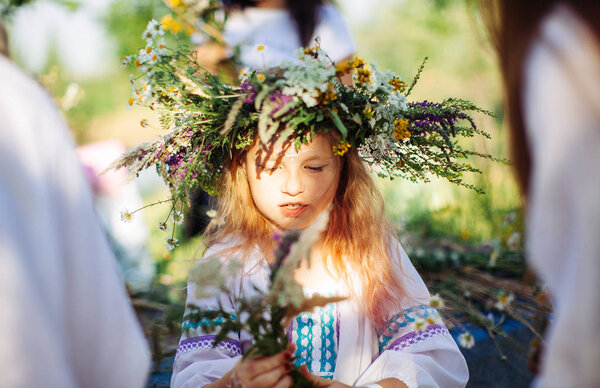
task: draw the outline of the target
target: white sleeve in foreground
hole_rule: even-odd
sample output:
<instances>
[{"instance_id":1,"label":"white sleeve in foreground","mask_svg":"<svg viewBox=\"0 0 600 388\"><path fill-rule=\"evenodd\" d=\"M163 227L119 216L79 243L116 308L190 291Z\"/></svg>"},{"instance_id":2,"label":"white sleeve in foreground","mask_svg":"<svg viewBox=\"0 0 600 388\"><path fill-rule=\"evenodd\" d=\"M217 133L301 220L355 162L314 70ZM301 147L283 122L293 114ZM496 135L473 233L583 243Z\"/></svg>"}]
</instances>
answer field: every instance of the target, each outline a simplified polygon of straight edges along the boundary
<instances>
[{"instance_id":1,"label":"white sleeve in foreground","mask_svg":"<svg viewBox=\"0 0 600 388\"><path fill-rule=\"evenodd\" d=\"M379 381L388 378L396 378L406 384L409 388L424 387L438 387L443 388L464 387L468 380L468 370L463 356L447 330L443 325L433 325L422 331L409 333L397 339L385 350L375 360L360 377L356 384L358 386Z\"/></svg>"}]
</instances>

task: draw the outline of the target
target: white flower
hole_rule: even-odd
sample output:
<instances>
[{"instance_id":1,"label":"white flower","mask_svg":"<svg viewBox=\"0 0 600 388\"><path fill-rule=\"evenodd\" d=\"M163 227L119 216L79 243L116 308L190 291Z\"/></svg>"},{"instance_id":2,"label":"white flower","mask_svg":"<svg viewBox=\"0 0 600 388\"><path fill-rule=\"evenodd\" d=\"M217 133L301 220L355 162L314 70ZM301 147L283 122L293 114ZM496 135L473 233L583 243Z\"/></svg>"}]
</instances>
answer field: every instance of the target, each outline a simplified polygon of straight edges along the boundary
<instances>
[{"instance_id":1,"label":"white flower","mask_svg":"<svg viewBox=\"0 0 600 388\"><path fill-rule=\"evenodd\" d=\"M514 251L518 248L521 238L521 236L519 232L513 232L509 237L506 242L507 246L510 250Z\"/></svg>"},{"instance_id":2,"label":"white flower","mask_svg":"<svg viewBox=\"0 0 600 388\"><path fill-rule=\"evenodd\" d=\"M178 239L174 237L172 237L166 239L166 244L165 244L170 251L172 250L179 245L178 243Z\"/></svg>"},{"instance_id":3,"label":"white flower","mask_svg":"<svg viewBox=\"0 0 600 388\"><path fill-rule=\"evenodd\" d=\"M131 222L133 218L133 214L126 209L125 209L121 211L120 216L122 221L125 222Z\"/></svg>"},{"instance_id":4,"label":"white flower","mask_svg":"<svg viewBox=\"0 0 600 388\"><path fill-rule=\"evenodd\" d=\"M445 307L445 305L444 300L440 297L441 296L437 293L430 297L429 304L432 307L437 309L441 309Z\"/></svg>"},{"instance_id":5,"label":"white flower","mask_svg":"<svg viewBox=\"0 0 600 388\"><path fill-rule=\"evenodd\" d=\"M180 225L183 223L184 217L182 212L180 211L174 210L174 211L171 218L174 223L178 225Z\"/></svg>"},{"instance_id":6,"label":"white flower","mask_svg":"<svg viewBox=\"0 0 600 388\"><path fill-rule=\"evenodd\" d=\"M164 39L161 39L157 42L156 51L159 55L164 55L166 52L166 45Z\"/></svg>"},{"instance_id":7,"label":"white flower","mask_svg":"<svg viewBox=\"0 0 600 388\"><path fill-rule=\"evenodd\" d=\"M131 62L132 57L130 56L123 56L121 59L121 63L120 67L123 69L125 69Z\"/></svg>"},{"instance_id":8,"label":"white flower","mask_svg":"<svg viewBox=\"0 0 600 388\"><path fill-rule=\"evenodd\" d=\"M211 217L211 219L216 217L217 215L217 211L215 209L211 209L207 211L206 214L210 219Z\"/></svg>"},{"instance_id":9,"label":"white flower","mask_svg":"<svg viewBox=\"0 0 600 388\"><path fill-rule=\"evenodd\" d=\"M157 52L155 51L153 47L149 46L146 48L147 60L149 64L154 65L159 59L160 58Z\"/></svg>"},{"instance_id":10,"label":"white flower","mask_svg":"<svg viewBox=\"0 0 600 388\"><path fill-rule=\"evenodd\" d=\"M415 318L415 320L411 323L411 327L413 331L423 331L427 326L427 321L423 319L419 318Z\"/></svg>"},{"instance_id":11,"label":"white flower","mask_svg":"<svg viewBox=\"0 0 600 388\"><path fill-rule=\"evenodd\" d=\"M464 332L458 336L458 341L461 346L466 349L470 349L471 348L475 345L475 341L473 335L469 332Z\"/></svg>"},{"instance_id":12,"label":"white flower","mask_svg":"<svg viewBox=\"0 0 600 388\"><path fill-rule=\"evenodd\" d=\"M168 229L167 223L163 221L162 221L158 223L158 226L160 230L165 231Z\"/></svg>"},{"instance_id":13,"label":"white flower","mask_svg":"<svg viewBox=\"0 0 600 388\"><path fill-rule=\"evenodd\" d=\"M153 19L151 20L150 20L145 31L144 31L142 35L142 39L149 41L153 39L158 35L162 35L164 34L164 30L162 26L159 22L154 19Z\"/></svg>"},{"instance_id":14,"label":"white flower","mask_svg":"<svg viewBox=\"0 0 600 388\"><path fill-rule=\"evenodd\" d=\"M507 306L514 300L514 296L512 293L508 294L504 293L498 299L494 306L497 310L504 311Z\"/></svg>"}]
</instances>

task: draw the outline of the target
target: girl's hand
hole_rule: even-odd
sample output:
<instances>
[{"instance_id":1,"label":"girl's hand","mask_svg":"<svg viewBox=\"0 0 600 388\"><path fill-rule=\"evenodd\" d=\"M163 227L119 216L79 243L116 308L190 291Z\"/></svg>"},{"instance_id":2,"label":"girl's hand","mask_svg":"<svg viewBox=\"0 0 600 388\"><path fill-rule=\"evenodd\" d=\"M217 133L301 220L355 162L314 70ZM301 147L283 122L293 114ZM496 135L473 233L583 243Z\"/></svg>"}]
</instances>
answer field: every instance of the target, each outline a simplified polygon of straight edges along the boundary
<instances>
[{"instance_id":1,"label":"girl's hand","mask_svg":"<svg viewBox=\"0 0 600 388\"><path fill-rule=\"evenodd\" d=\"M291 352L288 350L269 357L259 357L244 359L239 362L231 371L229 375L228 387L235 388L287 388L291 386L292 380L288 373L291 369Z\"/></svg>"},{"instance_id":2,"label":"girl's hand","mask_svg":"<svg viewBox=\"0 0 600 388\"><path fill-rule=\"evenodd\" d=\"M319 387L328 388L341 388L352 387L341 382L323 378L312 374L304 364L299 369L302 374L310 381L314 384Z\"/></svg>"},{"instance_id":3,"label":"girl's hand","mask_svg":"<svg viewBox=\"0 0 600 388\"><path fill-rule=\"evenodd\" d=\"M322 378L318 376L311 374L305 364L300 368L300 372L310 381L314 384L319 387L326 388L341 388L352 387L338 381L331 380ZM377 384L384 388L392 387L395 388L408 388L404 383L394 378L389 378L378 382Z\"/></svg>"}]
</instances>

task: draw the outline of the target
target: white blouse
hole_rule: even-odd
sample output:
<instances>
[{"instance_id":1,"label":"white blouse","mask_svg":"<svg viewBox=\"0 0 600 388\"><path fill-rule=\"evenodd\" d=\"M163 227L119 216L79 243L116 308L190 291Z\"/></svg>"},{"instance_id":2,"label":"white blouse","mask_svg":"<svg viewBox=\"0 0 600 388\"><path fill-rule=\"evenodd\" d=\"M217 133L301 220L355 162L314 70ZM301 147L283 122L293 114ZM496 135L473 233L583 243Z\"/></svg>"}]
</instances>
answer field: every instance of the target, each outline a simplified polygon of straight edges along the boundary
<instances>
[{"instance_id":1,"label":"white blouse","mask_svg":"<svg viewBox=\"0 0 600 388\"><path fill-rule=\"evenodd\" d=\"M396 254L395 271L402 276L409 292L418 302L398 312L391 312L387 332L378 334L367 318L359 314L357 304L349 299L334 306L335 314L331 314L335 322L334 348L336 355L331 377L346 384L358 386L376 382L388 378L397 378L410 387L464 387L468 379L468 370L464 358L435 309L428 306L429 292L402 248L398 243ZM183 325L183 332L174 363L171 384L173 388L202 386L218 379L231 369L251 343L252 338L245 332L233 335L213 349L214 335L208 335L202 331L203 322L192 323L187 317L194 312L192 306L197 306L201 309L216 309L220 304L233 314L235 310L231 295L220 295L217 299L195 299L195 286L191 281L188 285L187 305ZM232 295L251 295L255 286L265 290L268 280L268 266L259 253L245 261L244 275L231 282ZM430 322L421 330L415 330L412 324L417 318L424 319L430 317ZM212 247L205 253L205 257L212 256L227 247L222 245ZM321 336L317 339L313 336L314 344L313 349L322 345ZM318 366L314 365L314 372L319 372Z\"/></svg>"},{"instance_id":2,"label":"white blouse","mask_svg":"<svg viewBox=\"0 0 600 388\"><path fill-rule=\"evenodd\" d=\"M278 65L284 61L297 61L294 52L302 46L295 22L292 17L286 9L273 9L249 7L241 11L234 11L227 20L225 28L225 39L230 47L239 46L240 52L240 58L243 65L255 69ZM339 11L332 5L324 5L319 9L318 20L313 36L319 38L321 47L334 62L348 57L355 53L356 46L349 30ZM265 46L264 50L258 52L257 48L260 44Z\"/></svg>"},{"instance_id":3,"label":"white blouse","mask_svg":"<svg viewBox=\"0 0 600 388\"><path fill-rule=\"evenodd\" d=\"M525 70L524 99L524 117L532 153L532 166L527 231L529 239L527 248L530 261L545 282L554 299L555 313L546 337L546 350L543 356L542 372L536 383L541 387L600 387L600 336L597 331L600 326L600 173L600 44L593 34L577 15L564 6L560 6L543 22L540 34L530 51Z\"/></svg>"}]
</instances>

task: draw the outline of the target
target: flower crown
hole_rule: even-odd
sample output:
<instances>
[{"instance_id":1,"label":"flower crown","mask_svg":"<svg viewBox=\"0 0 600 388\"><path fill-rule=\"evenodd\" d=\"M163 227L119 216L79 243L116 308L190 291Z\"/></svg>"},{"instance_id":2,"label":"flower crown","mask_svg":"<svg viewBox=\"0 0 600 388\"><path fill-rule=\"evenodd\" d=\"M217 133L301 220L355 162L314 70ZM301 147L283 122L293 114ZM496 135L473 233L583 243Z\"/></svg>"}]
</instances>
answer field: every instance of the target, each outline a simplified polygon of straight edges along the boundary
<instances>
[{"instance_id":1,"label":"flower crown","mask_svg":"<svg viewBox=\"0 0 600 388\"><path fill-rule=\"evenodd\" d=\"M318 46L297 51L298 62L286 62L275 68L242 73L239 85L226 83L204 70L195 60L190 49L170 50L162 38L165 32L161 24L152 20L143 35L148 44L138 54L123 58L123 65L135 65L137 76L131 76L132 90L128 105L145 105L160 113L160 125L169 132L153 142L141 145L122 156L112 167L129 167L133 175L153 165L171 189L173 204L186 202L189 190L200 187L212 195L218 194L220 178L225 164L233 155L234 150L249 147L257 135L262 144L287 142L298 148L317 133L337 131L338 141L332 152L341 156L354 147L360 156L379 176L404 178L414 181L428 181L430 175L442 177L454 183L479 191L481 190L462 181L463 172L481 172L465 161L471 155L492 159L494 157L463 148L457 139L477 134L490 138L487 133L478 129L468 112L491 114L464 100L450 98L440 103L424 101L408 102L407 98L419 78L423 64L410 85L389 70L383 71L359 58L335 65ZM347 74L353 74L354 86L346 86L340 79Z\"/></svg>"}]
</instances>

